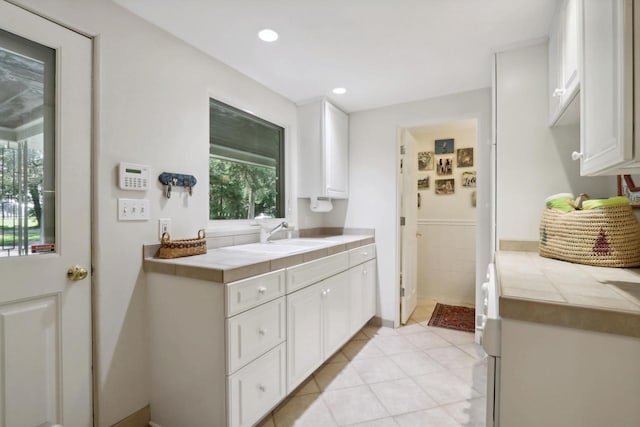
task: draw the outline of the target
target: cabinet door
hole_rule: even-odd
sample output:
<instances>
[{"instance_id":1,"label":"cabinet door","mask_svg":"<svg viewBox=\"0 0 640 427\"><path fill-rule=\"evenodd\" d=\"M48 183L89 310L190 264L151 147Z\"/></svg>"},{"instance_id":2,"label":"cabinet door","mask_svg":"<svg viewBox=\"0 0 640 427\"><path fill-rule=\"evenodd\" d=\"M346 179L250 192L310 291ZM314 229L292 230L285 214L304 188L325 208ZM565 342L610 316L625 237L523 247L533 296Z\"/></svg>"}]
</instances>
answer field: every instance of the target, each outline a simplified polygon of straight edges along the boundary
<instances>
[{"instance_id":1,"label":"cabinet door","mask_svg":"<svg viewBox=\"0 0 640 427\"><path fill-rule=\"evenodd\" d=\"M364 263L353 267L349 271L350 303L350 311L349 328L351 334L355 334L362 326L362 321L366 315L364 314L365 308L365 292L364 288L365 284L364 277Z\"/></svg>"},{"instance_id":2,"label":"cabinet door","mask_svg":"<svg viewBox=\"0 0 640 427\"><path fill-rule=\"evenodd\" d=\"M376 260L374 259L350 269L349 273L350 295L350 333L353 334L363 327L375 314L376 308Z\"/></svg>"},{"instance_id":3,"label":"cabinet door","mask_svg":"<svg viewBox=\"0 0 640 427\"><path fill-rule=\"evenodd\" d=\"M325 159L325 179L326 193L327 197L338 198L346 198L348 195L348 116L344 113L326 101L324 107Z\"/></svg>"},{"instance_id":4,"label":"cabinet door","mask_svg":"<svg viewBox=\"0 0 640 427\"><path fill-rule=\"evenodd\" d=\"M551 124L555 123L560 112L562 99L562 56L561 54L562 50L560 44L561 39L559 35L560 23L558 17L555 17L551 30L548 47L549 87L549 120Z\"/></svg>"},{"instance_id":5,"label":"cabinet door","mask_svg":"<svg viewBox=\"0 0 640 427\"><path fill-rule=\"evenodd\" d=\"M562 70L563 104L566 104L572 100L578 89L579 78L578 77L578 51L579 47L578 40L578 21L577 0L565 0L564 7L561 16L563 25L562 40Z\"/></svg>"},{"instance_id":6,"label":"cabinet door","mask_svg":"<svg viewBox=\"0 0 640 427\"><path fill-rule=\"evenodd\" d=\"M581 69L581 175L592 175L614 173L607 171L633 160L632 111L633 105L632 78L632 0L583 0L581 15L582 48Z\"/></svg>"},{"instance_id":7,"label":"cabinet door","mask_svg":"<svg viewBox=\"0 0 640 427\"><path fill-rule=\"evenodd\" d=\"M377 291L377 267L376 260L374 259L363 264L363 269L362 273L363 277L363 312L362 325L369 321L376 313Z\"/></svg>"},{"instance_id":8,"label":"cabinet door","mask_svg":"<svg viewBox=\"0 0 640 427\"><path fill-rule=\"evenodd\" d=\"M350 325L349 312L350 308L349 287L349 276L348 272L344 272L331 277L321 282L322 288L324 319L324 358L326 359L341 347L350 338Z\"/></svg>"},{"instance_id":9,"label":"cabinet door","mask_svg":"<svg viewBox=\"0 0 640 427\"><path fill-rule=\"evenodd\" d=\"M322 294L323 290L321 283L307 287L291 294L287 295L287 350L288 364L287 389L290 393L323 362L323 317L322 308L323 298Z\"/></svg>"}]
</instances>

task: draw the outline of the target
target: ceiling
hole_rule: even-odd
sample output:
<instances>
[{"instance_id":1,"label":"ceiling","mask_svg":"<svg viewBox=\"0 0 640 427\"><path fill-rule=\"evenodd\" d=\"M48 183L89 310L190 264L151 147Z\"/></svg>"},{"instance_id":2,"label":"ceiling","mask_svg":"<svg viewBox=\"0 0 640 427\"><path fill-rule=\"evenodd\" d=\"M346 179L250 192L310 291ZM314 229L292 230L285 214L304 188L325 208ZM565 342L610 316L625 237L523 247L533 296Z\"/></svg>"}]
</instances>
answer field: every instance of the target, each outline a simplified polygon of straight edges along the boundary
<instances>
[{"instance_id":1,"label":"ceiling","mask_svg":"<svg viewBox=\"0 0 640 427\"><path fill-rule=\"evenodd\" d=\"M13 129L42 117L43 113L44 73L44 63L0 48L0 127Z\"/></svg>"},{"instance_id":2,"label":"ceiling","mask_svg":"<svg viewBox=\"0 0 640 427\"><path fill-rule=\"evenodd\" d=\"M114 0L115 2L297 103L320 96L327 96L348 112L364 110L490 86L491 52L506 46L546 37L558 0L161 0ZM268 44L257 39L257 31L269 27L280 33L278 41ZM332 87L346 87L348 92L340 97L331 93Z\"/></svg>"}]
</instances>

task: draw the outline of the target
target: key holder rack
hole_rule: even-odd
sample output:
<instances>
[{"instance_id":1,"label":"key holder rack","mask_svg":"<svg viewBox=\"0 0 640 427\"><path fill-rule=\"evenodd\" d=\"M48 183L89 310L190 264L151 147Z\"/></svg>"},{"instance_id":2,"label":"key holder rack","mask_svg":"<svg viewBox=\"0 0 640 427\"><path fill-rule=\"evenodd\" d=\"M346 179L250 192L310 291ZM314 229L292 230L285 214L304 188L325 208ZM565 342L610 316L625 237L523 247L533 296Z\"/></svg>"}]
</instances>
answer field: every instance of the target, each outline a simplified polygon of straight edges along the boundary
<instances>
[{"instance_id":1,"label":"key holder rack","mask_svg":"<svg viewBox=\"0 0 640 427\"><path fill-rule=\"evenodd\" d=\"M161 183L166 186L165 194L167 198L170 198L173 187L180 186L185 187L191 197L193 189L197 182L196 178L193 175L164 172L159 175L158 179Z\"/></svg>"}]
</instances>

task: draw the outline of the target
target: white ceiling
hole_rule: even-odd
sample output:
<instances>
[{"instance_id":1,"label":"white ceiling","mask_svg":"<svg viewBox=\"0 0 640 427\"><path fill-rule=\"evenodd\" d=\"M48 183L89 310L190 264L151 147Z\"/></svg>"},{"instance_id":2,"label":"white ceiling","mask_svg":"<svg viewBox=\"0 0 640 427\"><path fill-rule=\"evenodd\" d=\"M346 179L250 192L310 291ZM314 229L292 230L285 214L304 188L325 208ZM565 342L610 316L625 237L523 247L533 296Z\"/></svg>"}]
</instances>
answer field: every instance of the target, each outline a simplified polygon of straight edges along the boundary
<instances>
[{"instance_id":1,"label":"white ceiling","mask_svg":"<svg viewBox=\"0 0 640 427\"><path fill-rule=\"evenodd\" d=\"M113 0L119 4L295 102L326 95L348 112L368 109L490 86L491 53L495 49L547 36L552 16L558 0L122 0ZM257 32L264 28L273 28L281 36L275 43L267 44L257 39ZM346 87L349 91L343 96L332 95L331 89L338 86Z\"/></svg>"}]
</instances>

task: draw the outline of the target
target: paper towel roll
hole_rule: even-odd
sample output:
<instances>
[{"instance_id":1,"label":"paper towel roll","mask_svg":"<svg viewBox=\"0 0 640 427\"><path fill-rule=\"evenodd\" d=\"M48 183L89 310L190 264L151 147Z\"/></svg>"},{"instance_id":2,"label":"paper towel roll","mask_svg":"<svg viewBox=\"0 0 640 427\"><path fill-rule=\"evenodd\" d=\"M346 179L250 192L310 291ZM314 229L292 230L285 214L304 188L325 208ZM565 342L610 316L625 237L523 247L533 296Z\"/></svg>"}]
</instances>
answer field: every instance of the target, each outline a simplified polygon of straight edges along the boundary
<instances>
[{"instance_id":1,"label":"paper towel roll","mask_svg":"<svg viewBox=\"0 0 640 427\"><path fill-rule=\"evenodd\" d=\"M310 200L310 211L318 213L329 212L334 208L330 199L320 200L313 196Z\"/></svg>"}]
</instances>

